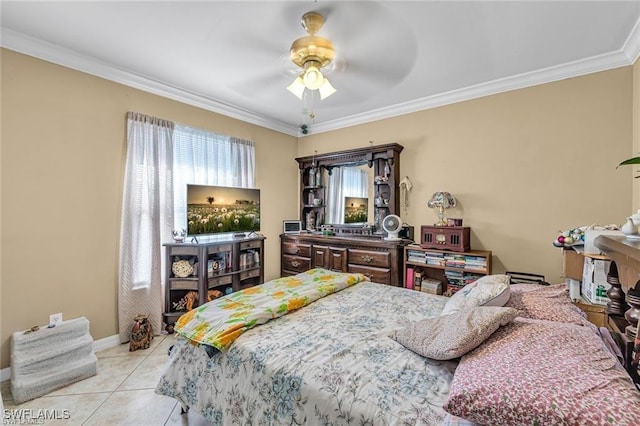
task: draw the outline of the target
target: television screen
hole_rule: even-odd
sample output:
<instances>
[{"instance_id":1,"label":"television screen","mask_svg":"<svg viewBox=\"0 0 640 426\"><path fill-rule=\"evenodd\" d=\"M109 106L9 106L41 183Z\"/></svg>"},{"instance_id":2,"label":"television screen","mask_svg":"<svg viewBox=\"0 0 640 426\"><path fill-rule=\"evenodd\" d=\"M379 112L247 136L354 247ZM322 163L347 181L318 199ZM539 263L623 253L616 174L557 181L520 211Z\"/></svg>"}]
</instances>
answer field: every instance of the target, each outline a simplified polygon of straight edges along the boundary
<instances>
[{"instance_id":1,"label":"television screen","mask_svg":"<svg viewBox=\"0 0 640 426\"><path fill-rule=\"evenodd\" d=\"M344 222L345 224L352 223L366 223L368 220L368 199L359 197L345 197L345 205Z\"/></svg>"},{"instance_id":2,"label":"television screen","mask_svg":"<svg viewBox=\"0 0 640 426\"><path fill-rule=\"evenodd\" d=\"M187 234L191 236L209 234L260 231L260 189L239 188L205 185L199 185L187 184Z\"/></svg>"}]
</instances>

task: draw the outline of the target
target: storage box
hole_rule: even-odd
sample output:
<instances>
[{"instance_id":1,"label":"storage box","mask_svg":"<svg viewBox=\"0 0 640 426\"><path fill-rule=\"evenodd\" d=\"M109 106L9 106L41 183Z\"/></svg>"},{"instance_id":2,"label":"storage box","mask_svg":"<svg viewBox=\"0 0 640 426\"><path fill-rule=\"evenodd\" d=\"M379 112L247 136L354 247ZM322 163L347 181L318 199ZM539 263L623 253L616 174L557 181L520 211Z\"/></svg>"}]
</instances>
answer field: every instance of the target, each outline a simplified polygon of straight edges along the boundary
<instances>
[{"instance_id":1,"label":"storage box","mask_svg":"<svg viewBox=\"0 0 640 426\"><path fill-rule=\"evenodd\" d=\"M590 303L604 305L608 303L609 299L606 293L611 286L608 284L606 279L612 262L603 256L592 256L584 255L584 265L581 290L582 294Z\"/></svg>"},{"instance_id":2,"label":"storage box","mask_svg":"<svg viewBox=\"0 0 640 426\"><path fill-rule=\"evenodd\" d=\"M580 253L571 248L562 248L563 265L563 269L564 277L580 281L582 278L584 270L584 256Z\"/></svg>"},{"instance_id":3,"label":"storage box","mask_svg":"<svg viewBox=\"0 0 640 426\"><path fill-rule=\"evenodd\" d=\"M443 294L442 293L442 283L441 281L429 278L423 278L421 284L421 292L439 295Z\"/></svg>"}]
</instances>

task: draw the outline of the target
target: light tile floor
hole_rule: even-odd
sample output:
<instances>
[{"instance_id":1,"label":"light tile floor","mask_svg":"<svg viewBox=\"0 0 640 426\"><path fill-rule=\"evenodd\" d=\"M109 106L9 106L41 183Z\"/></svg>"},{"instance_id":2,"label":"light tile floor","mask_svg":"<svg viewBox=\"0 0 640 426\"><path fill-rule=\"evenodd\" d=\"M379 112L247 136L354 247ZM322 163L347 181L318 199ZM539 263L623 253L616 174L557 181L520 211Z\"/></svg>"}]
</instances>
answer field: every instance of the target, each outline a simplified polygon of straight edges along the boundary
<instances>
[{"instance_id":1,"label":"light tile floor","mask_svg":"<svg viewBox=\"0 0 640 426\"><path fill-rule=\"evenodd\" d=\"M44 425L98 425L175 426L179 425L206 426L211 425L197 413L191 411L187 414L181 415L181 406L177 401L171 398L155 394L154 390L168 357L167 353L170 346L174 343L175 335L155 336L149 349L129 352L129 345L125 344L103 350L96 353L98 360L97 375L56 390L40 398L17 405L12 400L10 381L1 382L1 392L5 410L28 409L33 411L42 410L56 410L59 414L68 409L70 419L44 420ZM12 424L6 420L2 424ZM25 424L17 421L13 424Z\"/></svg>"}]
</instances>

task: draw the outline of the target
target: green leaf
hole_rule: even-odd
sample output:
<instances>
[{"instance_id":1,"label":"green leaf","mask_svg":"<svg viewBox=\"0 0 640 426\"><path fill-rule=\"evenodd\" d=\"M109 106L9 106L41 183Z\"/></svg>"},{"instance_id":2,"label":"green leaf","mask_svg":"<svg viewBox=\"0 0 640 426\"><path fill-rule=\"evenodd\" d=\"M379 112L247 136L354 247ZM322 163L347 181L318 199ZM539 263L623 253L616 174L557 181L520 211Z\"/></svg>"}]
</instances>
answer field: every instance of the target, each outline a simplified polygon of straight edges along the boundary
<instances>
[{"instance_id":1,"label":"green leaf","mask_svg":"<svg viewBox=\"0 0 640 426\"><path fill-rule=\"evenodd\" d=\"M628 159L620 163L617 167L619 167L623 165L640 164L640 157L635 157Z\"/></svg>"}]
</instances>

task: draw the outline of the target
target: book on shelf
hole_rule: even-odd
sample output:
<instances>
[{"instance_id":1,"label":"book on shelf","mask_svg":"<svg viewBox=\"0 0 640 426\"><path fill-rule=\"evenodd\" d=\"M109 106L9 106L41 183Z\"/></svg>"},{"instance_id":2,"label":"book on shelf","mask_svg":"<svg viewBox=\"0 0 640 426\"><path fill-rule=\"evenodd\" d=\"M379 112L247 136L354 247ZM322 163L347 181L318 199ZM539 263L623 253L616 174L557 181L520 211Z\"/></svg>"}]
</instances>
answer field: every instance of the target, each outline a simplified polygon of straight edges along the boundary
<instances>
[{"instance_id":1,"label":"book on shelf","mask_svg":"<svg viewBox=\"0 0 640 426\"><path fill-rule=\"evenodd\" d=\"M410 266L406 268L406 288L409 289L413 289L414 287L414 268Z\"/></svg>"},{"instance_id":2,"label":"book on shelf","mask_svg":"<svg viewBox=\"0 0 640 426\"><path fill-rule=\"evenodd\" d=\"M463 286L459 286L454 284L448 284L447 287L447 292L449 296L453 295L454 294L463 288Z\"/></svg>"},{"instance_id":3,"label":"book on shelf","mask_svg":"<svg viewBox=\"0 0 640 426\"><path fill-rule=\"evenodd\" d=\"M423 271L418 268L416 268L414 272L414 277L413 281L414 289L418 291L421 291L421 287L423 276Z\"/></svg>"}]
</instances>

